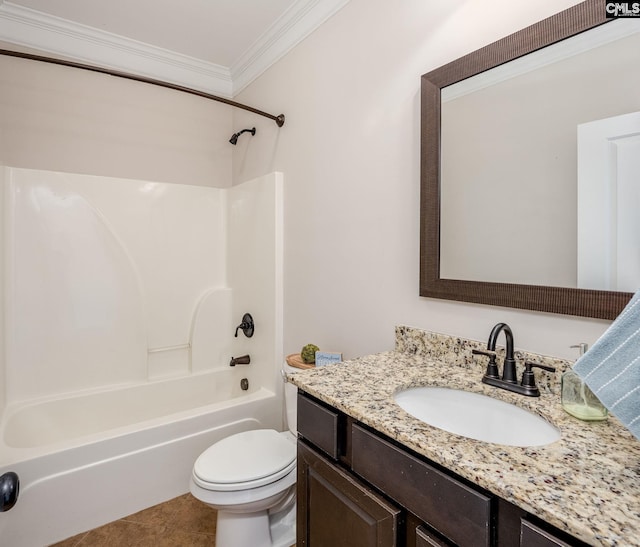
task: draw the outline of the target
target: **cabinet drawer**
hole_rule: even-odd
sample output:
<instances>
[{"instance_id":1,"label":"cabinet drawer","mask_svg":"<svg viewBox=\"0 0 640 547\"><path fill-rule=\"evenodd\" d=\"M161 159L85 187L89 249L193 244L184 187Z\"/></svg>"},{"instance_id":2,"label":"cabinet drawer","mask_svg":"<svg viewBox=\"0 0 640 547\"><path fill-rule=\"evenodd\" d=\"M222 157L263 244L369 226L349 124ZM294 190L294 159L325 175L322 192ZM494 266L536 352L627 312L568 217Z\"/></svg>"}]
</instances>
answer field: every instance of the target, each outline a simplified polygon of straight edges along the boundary
<instances>
[{"instance_id":1,"label":"cabinet drawer","mask_svg":"<svg viewBox=\"0 0 640 547\"><path fill-rule=\"evenodd\" d=\"M323 451L336 461L339 456L339 443L338 439L339 433L338 429L339 425L339 413L323 406L299 391L297 401L297 411L298 433L307 440Z\"/></svg>"},{"instance_id":2,"label":"cabinet drawer","mask_svg":"<svg viewBox=\"0 0 640 547\"><path fill-rule=\"evenodd\" d=\"M378 488L401 505L405 507L444 536L461 547L489 546L491 542L491 498L475 490L373 434L355 423L352 428L352 469L367 481Z\"/></svg>"},{"instance_id":3,"label":"cabinet drawer","mask_svg":"<svg viewBox=\"0 0 640 547\"><path fill-rule=\"evenodd\" d=\"M540 528L527 520L521 519L521 530L520 547L571 547L569 543L567 543L554 535Z\"/></svg>"}]
</instances>

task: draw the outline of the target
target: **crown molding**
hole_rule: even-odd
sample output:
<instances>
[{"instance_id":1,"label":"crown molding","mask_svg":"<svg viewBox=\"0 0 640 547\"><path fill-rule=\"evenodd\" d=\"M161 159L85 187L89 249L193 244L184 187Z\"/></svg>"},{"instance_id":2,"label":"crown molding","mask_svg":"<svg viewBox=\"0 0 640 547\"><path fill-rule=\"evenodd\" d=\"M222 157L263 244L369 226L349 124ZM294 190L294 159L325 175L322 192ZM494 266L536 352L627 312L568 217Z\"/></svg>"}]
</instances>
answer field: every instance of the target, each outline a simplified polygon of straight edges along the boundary
<instances>
[{"instance_id":1,"label":"crown molding","mask_svg":"<svg viewBox=\"0 0 640 547\"><path fill-rule=\"evenodd\" d=\"M232 92L232 84L230 74L227 68L100 30L4 1L0 6L0 40L68 59L143 76L193 88L202 91L230 97Z\"/></svg>"},{"instance_id":2,"label":"crown molding","mask_svg":"<svg viewBox=\"0 0 640 547\"><path fill-rule=\"evenodd\" d=\"M71 60L138 75L171 83L230 98L245 87L346 4L350 0L298 0L251 46L231 68L204 61L44 13L8 2L0 0L0 41L14 44Z\"/></svg>"},{"instance_id":3,"label":"crown molding","mask_svg":"<svg viewBox=\"0 0 640 547\"><path fill-rule=\"evenodd\" d=\"M130 39L98 29L70 21L8 2L3 2L0 6L0 40L68 59L165 81L224 96L230 97L232 92L231 77L227 68Z\"/></svg>"},{"instance_id":4,"label":"crown molding","mask_svg":"<svg viewBox=\"0 0 640 547\"><path fill-rule=\"evenodd\" d=\"M234 96L247 86L332 16L345 6L350 0L298 0L230 67Z\"/></svg>"}]
</instances>

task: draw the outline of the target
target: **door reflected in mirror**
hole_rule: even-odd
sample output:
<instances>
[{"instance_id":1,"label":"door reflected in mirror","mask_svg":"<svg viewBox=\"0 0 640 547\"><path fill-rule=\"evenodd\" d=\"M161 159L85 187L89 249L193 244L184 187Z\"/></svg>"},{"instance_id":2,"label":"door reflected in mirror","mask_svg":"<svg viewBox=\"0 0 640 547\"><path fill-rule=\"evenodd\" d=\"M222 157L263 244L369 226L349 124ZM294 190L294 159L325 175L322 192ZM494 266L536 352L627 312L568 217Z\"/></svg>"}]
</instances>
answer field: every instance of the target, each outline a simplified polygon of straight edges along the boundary
<instances>
[{"instance_id":1,"label":"door reflected in mirror","mask_svg":"<svg viewBox=\"0 0 640 547\"><path fill-rule=\"evenodd\" d=\"M636 190L640 185L640 114L628 114L619 129L607 129L625 113L640 111L640 21L617 20L442 89L441 166L441 237L440 274L441 278L591 289L633 291L640 286L640 232L634 211L640 211L640 200Z\"/></svg>"}]
</instances>

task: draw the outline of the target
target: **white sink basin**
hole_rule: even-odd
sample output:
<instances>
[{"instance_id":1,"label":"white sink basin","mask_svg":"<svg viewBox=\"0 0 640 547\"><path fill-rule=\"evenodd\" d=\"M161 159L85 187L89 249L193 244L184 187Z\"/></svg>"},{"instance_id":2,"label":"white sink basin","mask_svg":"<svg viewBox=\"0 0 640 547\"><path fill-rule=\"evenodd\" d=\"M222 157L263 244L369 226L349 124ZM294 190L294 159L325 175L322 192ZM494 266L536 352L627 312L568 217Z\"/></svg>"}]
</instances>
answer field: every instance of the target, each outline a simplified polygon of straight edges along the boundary
<instances>
[{"instance_id":1,"label":"white sink basin","mask_svg":"<svg viewBox=\"0 0 640 547\"><path fill-rule=\"evenodd\" d=\"M546 445L560 439L561 435L558 429L539 416L516 406L481 394L440 387L417 387L400 391L394 395L394 399L399 406L416 418L428 424L455 434L477 440L505 445L528 447Z\"/></svg>"}]
</instances>

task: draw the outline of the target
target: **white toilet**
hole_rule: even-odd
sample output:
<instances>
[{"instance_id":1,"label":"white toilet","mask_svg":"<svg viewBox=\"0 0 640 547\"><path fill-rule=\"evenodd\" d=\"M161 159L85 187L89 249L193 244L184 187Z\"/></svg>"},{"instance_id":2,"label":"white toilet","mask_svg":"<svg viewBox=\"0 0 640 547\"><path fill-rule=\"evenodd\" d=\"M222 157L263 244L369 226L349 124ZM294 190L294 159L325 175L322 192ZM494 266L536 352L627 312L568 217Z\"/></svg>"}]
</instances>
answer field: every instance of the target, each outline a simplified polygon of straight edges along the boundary
<instances>
[{"instance_id":1,"label":"white toilet","mask_svg":"<svg viewBox=\"0 0 640 547\"><path fill-rule=\"evenodd\" d=\"M217 510L216 547L288 547L296 543L295 525L296 515L295 493L296 483L296 399L297 387L285 382L285 403L289 431L280 432L270 429L247 431L230 436L212 445L199 456L194 465L190 483L190 490L193 496ZM297 370L284 363L283 369L288 372Z\"/></svg>"}]
</instances>

